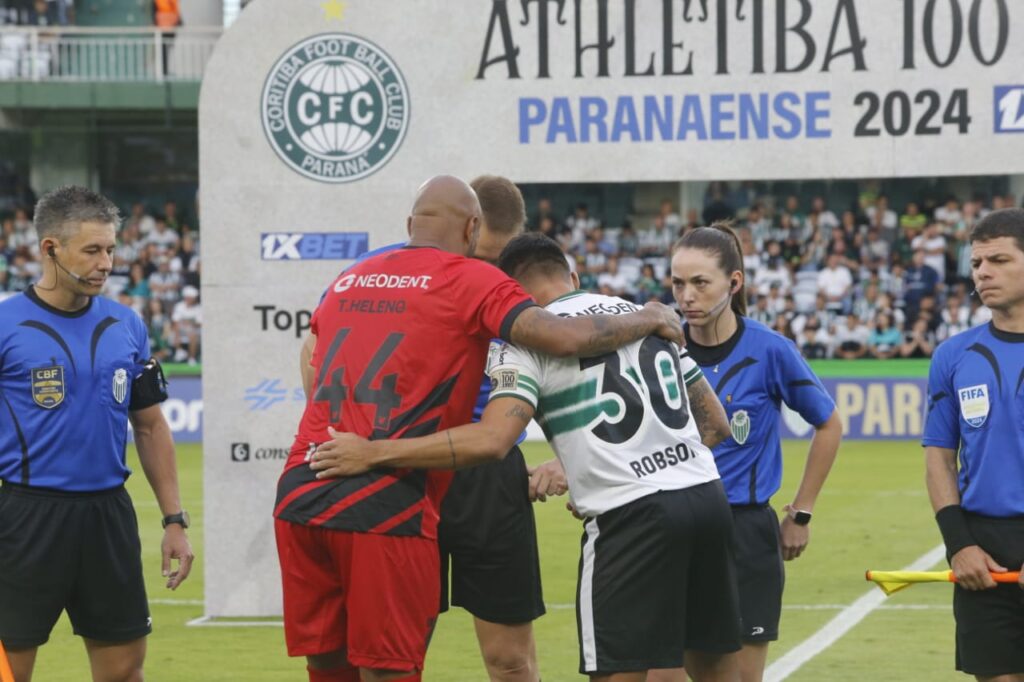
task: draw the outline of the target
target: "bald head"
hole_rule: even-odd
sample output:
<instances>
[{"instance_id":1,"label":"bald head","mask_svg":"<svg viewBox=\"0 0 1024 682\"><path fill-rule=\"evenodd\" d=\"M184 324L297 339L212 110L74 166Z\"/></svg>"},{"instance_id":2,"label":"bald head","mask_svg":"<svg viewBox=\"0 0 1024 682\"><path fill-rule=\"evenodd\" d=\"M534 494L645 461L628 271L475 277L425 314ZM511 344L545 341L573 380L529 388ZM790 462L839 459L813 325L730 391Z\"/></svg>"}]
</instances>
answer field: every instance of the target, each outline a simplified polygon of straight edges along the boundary
<instances>
[{"instance_id":1,"label":"bald head","mask_svg":"<svg viewBox=\"0 0 1024 682\"><path fill-rule=\"evenodd\" d=\"M430 179L419 188L408 222L408 231L413 245L433 245L447 251L469 256L473 255L480 225L481 207L474 190L461 179L448 175L439 175Z\"/></svg>"}]
</instances>

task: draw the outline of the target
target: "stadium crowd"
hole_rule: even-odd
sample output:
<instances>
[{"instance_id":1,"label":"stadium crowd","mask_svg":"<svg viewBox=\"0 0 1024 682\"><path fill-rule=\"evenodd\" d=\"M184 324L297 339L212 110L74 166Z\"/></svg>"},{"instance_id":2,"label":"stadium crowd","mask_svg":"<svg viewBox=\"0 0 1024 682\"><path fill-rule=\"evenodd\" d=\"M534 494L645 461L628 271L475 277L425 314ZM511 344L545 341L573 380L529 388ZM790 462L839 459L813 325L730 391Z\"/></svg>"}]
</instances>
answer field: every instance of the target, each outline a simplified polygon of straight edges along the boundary
<instances>
[{"instance_id":1,"label":"stadium crowd","mask_svg":"<svg viewBox=\"0 0 1024 682\"><path fill-rule=\"evenodd\" d=\"M176 203L169 201L164 203L162 213L153 213L141 202L133 204L127 213L118 234L118 243L113 258L113 268L105 286L104 294L132 308L148 325L153 355L162 361L198 363L201 358L201 337L202 317L199 293L201 267L198 232L182 221ZM42 272L38 242L29 207L16 207L11 214L0 216L0 300L23 290L38 279Z\"/></svg>"},{"instance_id":2,"label":"stadium crowd","mask_svg":"<svg viewBox=\"0 0 1024 682\"><path fill-rule=\"evenodd\" d=\"M1013 196L973 197L965 201L951 195L942 205L921 205L912 201L899 209L890 206L886 195L870 189L861 192L853 207L829 207L820 195L804 205L796 195L777 197L759 194L750 183L733 187L720 182L709 185L701 212L693 208L682 218L669 200L663 201L657 214L639 226L608 227L581 202L566 218L554 214L549 199L540 198L531 216L530 227L558 240L580 277L583 288L640 302L655 300L673 304L668 267L671 245L688 230L720 220L731 220L742 242L750 316L795 341L807 359L928 358L941 341L990 319L990 313L972 293L969 231L989 211L1015 205Z\"/></svg>"},{"instance_id":3,"label":"stadium crowd","mask_svg":"<svg viewBox=\"0 0 1024 682\"><path fill-rule=\"evenodd\" d=\"M990 319L990 313L971 292L969 230L988 211L1014 205L1013 196L950 198L942 205L922 207L911 201L897 211L883 194L865 190L854 205L843 210L815 197L805 207L797 196L774 197L717 182L709 185L702 212L692 208L683 218L667 199L653 217L617 227L607 226L582 203L568 216L555 215L550 199L539 199L530 218L530 228L558 239L585 289L641 302L657 300L673 305L668 266L672 244L687 230L719 220L732 220L743 245L750 316L794 340L808 359L930 357L937 343ZM163 360L196 363L201 357L200 257L198 233L180 219L177 204L167 201L159 214L138 201L126 213L105 294L133 308L149 325L154 355ZM0 299L22 290L41 275L41 265L29 208L20 206L0 216Z\"/></svg>"}]
</instances>

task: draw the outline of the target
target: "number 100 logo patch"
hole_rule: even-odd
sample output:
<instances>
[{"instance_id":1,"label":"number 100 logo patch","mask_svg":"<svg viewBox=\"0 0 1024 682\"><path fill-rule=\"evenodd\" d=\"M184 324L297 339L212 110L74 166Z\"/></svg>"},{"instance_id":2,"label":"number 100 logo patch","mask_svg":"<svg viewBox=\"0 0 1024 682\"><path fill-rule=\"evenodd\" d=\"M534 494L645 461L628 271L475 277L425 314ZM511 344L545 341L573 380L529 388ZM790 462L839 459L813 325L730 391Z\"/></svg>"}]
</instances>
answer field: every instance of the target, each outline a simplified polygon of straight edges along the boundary
<instances>
[{"instance_id":1,"label":"number 100 logo patch","mask_svg":"<svg viewBox=\"0 0 1024 682\"><path fill-rule=\"evenodd\" d=\"M958 389L958 394L961 412L964 419L970 426L977 428L984 424L990 411L990 403L987 385L984 384Z\"/></svg>"}]
</instances>

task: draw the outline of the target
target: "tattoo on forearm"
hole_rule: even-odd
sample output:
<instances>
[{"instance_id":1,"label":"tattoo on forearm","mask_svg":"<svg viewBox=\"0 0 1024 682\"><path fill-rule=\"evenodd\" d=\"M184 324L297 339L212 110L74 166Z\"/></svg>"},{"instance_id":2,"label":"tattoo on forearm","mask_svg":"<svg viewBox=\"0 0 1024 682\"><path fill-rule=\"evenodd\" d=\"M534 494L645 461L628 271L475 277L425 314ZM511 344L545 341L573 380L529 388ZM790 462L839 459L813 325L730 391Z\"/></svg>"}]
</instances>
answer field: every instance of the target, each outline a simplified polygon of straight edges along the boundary
<instances>
[{"instance_id":1,"label":"tattoo on forearm","mask_svg":"<svg viewBox=\"0 0 1024 682\"><path fill-rule=\"evenodd\" d=\"M530 420L530 416L526 410L520 405L514 405L504 414L508 418L517 418L527 422Z\"/></svg>"},{"instance_id":2,"label":"tattoo on forearm","mask_svg":"<svg viewBox=\"0 0 1024 682\"><path fill-rule=\"evenodd\" d=\"M687 388L691 412L696 421L699 432L703 441L714 435L714 429L710 427L710 423L717 410L714 409L717 398L705 381L699 381Z\"/></svg>"},{"instance_id":3,"label":"tattoo on forearm","mask_svg":"<svg viewBox=\"0 0 1024 682\"><path fill-rule=\"evenodd\" d=\"M623 323L623 318L616 317L611 315L601 315L587 318L577 318L591 323L593 329L590 334L585 348L581 351L579 355L595 355L613 351L640 337L636 324Z\"/></svg>"}]
</instances>

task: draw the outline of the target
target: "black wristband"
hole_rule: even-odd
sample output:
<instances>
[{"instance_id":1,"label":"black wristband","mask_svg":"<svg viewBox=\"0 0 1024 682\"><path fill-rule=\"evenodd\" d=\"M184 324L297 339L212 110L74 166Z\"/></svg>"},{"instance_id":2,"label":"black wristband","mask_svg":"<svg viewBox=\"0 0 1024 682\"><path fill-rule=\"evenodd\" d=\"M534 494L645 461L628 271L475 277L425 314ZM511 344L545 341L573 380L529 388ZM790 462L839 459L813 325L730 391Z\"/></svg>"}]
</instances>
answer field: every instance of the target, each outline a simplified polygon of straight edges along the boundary
<instances>
[{"instance_id":1,"label":"black wristband","mask_svg":"<svg viewBox=\"0 0 1024 682\"><path fill-rule=\"evenodd\" d=\"M948 556L951 557L966 547L977 544L969 528L961 505L955 504L944 507L937 512L935 516L937 522L945 544Z\"/></svg>"}]
</instances>

